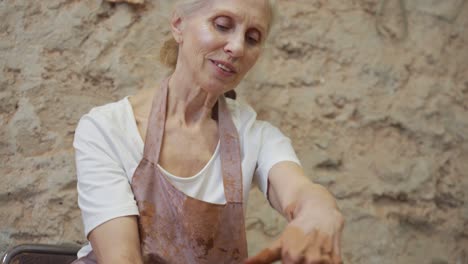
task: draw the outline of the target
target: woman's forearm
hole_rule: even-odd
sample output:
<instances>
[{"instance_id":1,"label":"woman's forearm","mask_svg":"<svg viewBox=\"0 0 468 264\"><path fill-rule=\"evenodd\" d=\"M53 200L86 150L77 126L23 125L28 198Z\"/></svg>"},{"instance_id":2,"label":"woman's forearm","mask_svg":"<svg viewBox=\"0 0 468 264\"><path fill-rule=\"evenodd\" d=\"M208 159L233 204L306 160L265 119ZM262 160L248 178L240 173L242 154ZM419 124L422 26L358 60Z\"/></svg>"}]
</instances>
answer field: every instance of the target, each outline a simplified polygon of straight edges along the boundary
<instances>
[{"instance_id":1,"label":"woman's forearm","mask_svg":"<svg viewBox=\"0 0 468 264\"><path fill-rule=\"evenodd\" d=\"M293 200L284 202L287 204L284 210L286 218L290 221L301 215L307 215L311 210L323 208L329 208L338 209L337 204L335 199L329 191L324 187L320 185L311 182L307 183L304 183L304 185L299 187L297 192L295 196L290 200Z\"/></svg>"},{"instance_id":2,"label":"woman's forearm","mask_svg":"<svg viewBox=\"0 0 468 264\"><path fill-rule=\"evenodd\" d=\"M255 256L248 259L246 263L253 264L267 264L277 260L281 260L286 263L330 263L337 264L342 263L341 252L341 239L344 226L344 218L337 208L337 204L332 194L323 187L310 181L305 175L301 167L294 162L280 162L271 169L269 175L269 199L273 207L287 218L289 222L280 236L268 247Z\"/></svg>"},{"instance_id":3,"label":"woman's forearm","mask_svg":"<svg viewBox=\"0 0 468 264\"><path fill-rule=\"evenodd\" d=\"M295 163L291 162L280 162L274 166L270 171L269 177L270 185L269 183L268 197L270 202L273 207L290 221L301 214L307 213L308 210L315 208L330 208L337 209L337 204L335 199L333 196L327 189L320 185L312 182L306 177L301 167Z\"/></svg>"}]
</instances>

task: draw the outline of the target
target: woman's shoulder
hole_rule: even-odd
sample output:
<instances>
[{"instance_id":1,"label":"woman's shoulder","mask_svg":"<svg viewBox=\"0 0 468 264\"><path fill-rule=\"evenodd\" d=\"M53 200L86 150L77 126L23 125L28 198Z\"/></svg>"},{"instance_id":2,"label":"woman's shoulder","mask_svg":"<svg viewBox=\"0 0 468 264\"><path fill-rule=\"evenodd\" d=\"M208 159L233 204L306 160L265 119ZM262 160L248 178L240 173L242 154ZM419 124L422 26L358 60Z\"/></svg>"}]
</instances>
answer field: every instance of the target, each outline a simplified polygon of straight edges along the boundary
<instances>
[{"instance_id":1,"label":"woman's shoulder","mask_svg":"<svg viewBox=\"0 0 468 264\"><path fill-rule=\"evenodd\" d=\"M277 134L278 128L267 121L258 119L257 113L252 106L248 104L244 99L237 100L227 99L227 104L233 118L233 120L240 133L248 135L252 137L257 137L261 135L268 134Z\"/></svg>"},{"instance_id":2,"label":"woman's shoulder","mask_svg":"<svg viewBox=\"0 0 468 264\"><path fill-rule=\"evenodd\" d=\"M77 129L84 126L88 127L92 126L100 130L108 130L114 128L118 128L123 126L127 126L130 121L131 110L127 96L117 101L94 107L87 113L82 116L79 121Z\"/></svg>"},{"instance_id":3,"label":"woman's shoulder","mask_svg":"<svg viewBox=\"0 0 468 264\"><path fill-rule=\"evenodd\" d=\"M245 101L241 99L234 100L229 98L226 98L227 105L234 119L238 119L239 122L243 123L247 122L250 120L256 121L257 114L255 110Z\"/></svg>"}]
</instances>

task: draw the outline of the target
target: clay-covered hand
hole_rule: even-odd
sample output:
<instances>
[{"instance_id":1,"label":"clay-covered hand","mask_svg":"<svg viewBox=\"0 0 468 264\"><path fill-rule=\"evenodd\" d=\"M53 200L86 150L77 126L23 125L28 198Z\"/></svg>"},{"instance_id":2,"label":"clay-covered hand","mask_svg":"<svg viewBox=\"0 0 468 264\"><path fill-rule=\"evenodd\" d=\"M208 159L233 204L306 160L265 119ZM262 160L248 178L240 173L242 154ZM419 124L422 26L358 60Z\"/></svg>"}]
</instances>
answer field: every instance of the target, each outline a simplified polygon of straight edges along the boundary
<instances>
[{"instance_id":1,"label":"clay-covered hand","mask_svg":"<svg viewBox=\"0 0 468 264\"><path fill-rule=\"evenodd\" d=\"M337 209L333 208L319 207L315 206L312 210L301 210L301 214L288 223L284 231L281 235L270 247L263 250L258 254L246 260L245 264L268 264L273 262L279 260L286 264L307 264L311 263L318 264L342 264L341 251L341 238L344 225L344 219L341 213Z\"/></svg>"}]
</instances>

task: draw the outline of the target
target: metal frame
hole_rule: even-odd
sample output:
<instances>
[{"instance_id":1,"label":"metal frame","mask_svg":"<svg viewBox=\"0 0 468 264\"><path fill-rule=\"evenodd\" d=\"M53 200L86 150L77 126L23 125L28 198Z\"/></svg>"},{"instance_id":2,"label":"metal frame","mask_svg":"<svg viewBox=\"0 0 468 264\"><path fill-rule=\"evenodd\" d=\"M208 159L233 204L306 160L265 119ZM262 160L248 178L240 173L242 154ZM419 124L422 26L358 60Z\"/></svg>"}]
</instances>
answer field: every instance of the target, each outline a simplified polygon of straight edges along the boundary
<instances>
[{"instance_id":1,"label":"metal frame","mask_svg":"<svg viewBox=\"0 0 468 264\"><path fill-rule=\"evenodd\" d=\"M79 249L78 247L66 245L57 245L35 244L25 244L21 245L15 246L6 251L1 260L0 264L12 264L10 263L15 256L26 253L32 253L49 255L66 256L75 256Z\"/></svg>"}]
</instances>

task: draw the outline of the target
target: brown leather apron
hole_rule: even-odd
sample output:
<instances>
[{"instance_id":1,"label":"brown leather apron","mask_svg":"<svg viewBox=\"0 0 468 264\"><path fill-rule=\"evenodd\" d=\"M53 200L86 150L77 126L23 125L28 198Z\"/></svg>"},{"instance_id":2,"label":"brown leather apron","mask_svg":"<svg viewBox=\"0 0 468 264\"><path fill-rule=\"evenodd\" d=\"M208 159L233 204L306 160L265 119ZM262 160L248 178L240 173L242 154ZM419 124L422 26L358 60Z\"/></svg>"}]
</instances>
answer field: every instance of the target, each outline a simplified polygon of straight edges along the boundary
<instances>
[{"instance_id":1,"label":"brown leather apron","mask_svg":"<svg viewBox=\"0 0 468 264\"><path fill-rule=\"evenodd\" d=\"M227 203L222 205L205 202L188 196L174 187L163 174L157 166L162 143L165 124L168 80L164 80L159 96L154 98L147 131L143 157L134 174L131 186L136 199L140 215L138 219L141 247L144 263L241 263L247 256L247 248L244 218L241 162L239 137L226 104L224 96L220 97L218 101L218 124L220 139L220 150L223 178L224 190ZM85 264L96 263L93 252L76 262Z\"/></svg>"}]
</instances>

